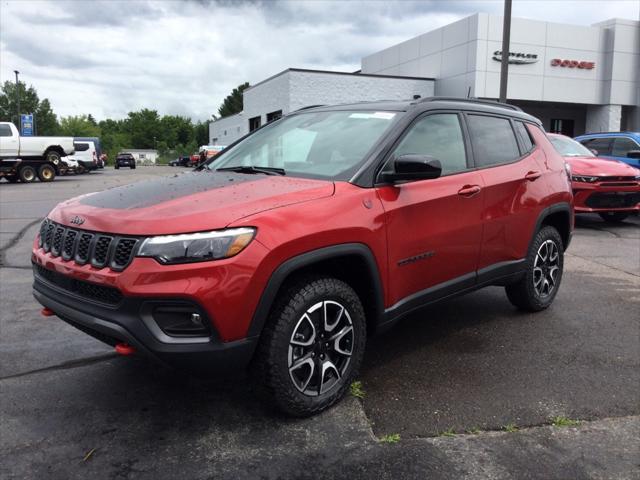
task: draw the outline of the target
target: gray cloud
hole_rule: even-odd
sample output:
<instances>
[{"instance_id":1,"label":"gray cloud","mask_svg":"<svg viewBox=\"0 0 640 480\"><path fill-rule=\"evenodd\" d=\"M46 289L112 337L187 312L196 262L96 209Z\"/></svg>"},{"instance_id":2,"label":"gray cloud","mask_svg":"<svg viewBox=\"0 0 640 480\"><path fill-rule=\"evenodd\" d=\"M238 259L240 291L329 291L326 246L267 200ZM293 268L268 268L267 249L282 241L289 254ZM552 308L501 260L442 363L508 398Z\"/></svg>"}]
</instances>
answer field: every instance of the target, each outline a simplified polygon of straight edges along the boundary
<instances>
[{"instance_id":1,"label":"gray cloud","mask_svg":"<svg viewBox=\"0 0 640 480\"><path fill-rule=\"evenodd\" d=\"M91 113L98 118L125 116L127 112L145 107L157 109L161 113L180 114L202 119L209 118L232 88L245 81L255 83L288 67L353 71L358 69L363 56L477 12L502 13L502 1L485 0L465 1L293 1L289 2L258 0L242 2L228 0L170 1L2 1L0 8L0 80L12 79L14 69L21 70L21 79L35 86L41 97L49 97L55 111L62 115ZM514 0L513 16L580 24L588 24L614 17L638 18L638 0L607 2L606 12L599 2L560 0L535 1Z\"/></svg>"}]
</instances>

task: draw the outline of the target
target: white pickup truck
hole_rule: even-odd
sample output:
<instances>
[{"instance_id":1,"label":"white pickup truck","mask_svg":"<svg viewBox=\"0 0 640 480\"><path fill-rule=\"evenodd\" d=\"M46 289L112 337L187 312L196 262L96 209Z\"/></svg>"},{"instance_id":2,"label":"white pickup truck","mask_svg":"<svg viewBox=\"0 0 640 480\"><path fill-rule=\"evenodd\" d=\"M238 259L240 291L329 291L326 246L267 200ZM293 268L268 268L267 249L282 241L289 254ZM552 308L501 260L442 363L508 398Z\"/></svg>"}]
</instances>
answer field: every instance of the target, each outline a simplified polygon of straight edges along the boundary
<instances>
[{"instance_id":1,"label":"white pickup truck","mask_svg":"<svg viewBox=\"0 0 640 480\"><path fill-rule=\"evenodd\" d=\"M52 181L59 172L62 166L61 157L74 154L74 143L72 137L22 137L13 123L7 122L0 122L0 178L4 178L13 183L19 180L25 183L33 182L36 177L45 182Z\"/></svg>"}]
</instances>

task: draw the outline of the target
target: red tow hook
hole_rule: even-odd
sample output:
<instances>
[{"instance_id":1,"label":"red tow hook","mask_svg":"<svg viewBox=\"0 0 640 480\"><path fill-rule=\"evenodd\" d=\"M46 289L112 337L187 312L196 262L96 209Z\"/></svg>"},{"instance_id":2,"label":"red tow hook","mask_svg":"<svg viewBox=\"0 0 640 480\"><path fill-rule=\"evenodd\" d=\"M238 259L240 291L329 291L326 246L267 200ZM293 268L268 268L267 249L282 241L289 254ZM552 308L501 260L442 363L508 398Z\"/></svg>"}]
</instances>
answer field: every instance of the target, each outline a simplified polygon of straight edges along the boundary
<instances>
[{"instance_id":1,"label":"red tow hook","mask_svg":"<svg viewBox=\"0 0 640 480\"><path fill-rule=\"evenodd\" d=\"M54 311L53 311L47 307L43 307L41 311L41 315L47 317L54 316L56 315Z\"/></svg>"},{"instance_id":2,"label":"red tow hook","mask_svg":"<svg viewBox=\"0 0 640 480\"><path fill-rule=\"evenodd\" d=\"M135 349L131 346L126 343L119 343L115 345L115 350L119 355L126 356L132 355L135 353Z\"/></svg>"}]
</instances>

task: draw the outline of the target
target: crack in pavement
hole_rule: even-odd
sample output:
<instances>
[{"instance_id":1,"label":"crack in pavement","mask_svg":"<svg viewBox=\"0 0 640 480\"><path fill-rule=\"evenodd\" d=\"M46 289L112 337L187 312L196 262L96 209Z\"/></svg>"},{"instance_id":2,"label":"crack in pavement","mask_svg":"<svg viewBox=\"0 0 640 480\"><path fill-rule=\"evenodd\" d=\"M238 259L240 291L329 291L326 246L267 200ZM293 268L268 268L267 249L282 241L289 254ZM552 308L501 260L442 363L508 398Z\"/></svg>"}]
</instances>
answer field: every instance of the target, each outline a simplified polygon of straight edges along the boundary
<instances>
[{"instance_id":1,"label":"crack in pavement","mask_svg":"<svg viewBox=\"0 0 640 480\"><path fill-rule=\"evenodd\" d=\"M35 374L47 372L51 371L66 370L90 365L111 359L118 358L119 355L115 353L109 353L101 355L74 360L55 365L10 375L2 377L0 377L0 381L13 379Z\"/></svg>"},{"instance_id":2,"label":"crack in pavement","mask_svg":"<svg viewBox=\"0 0 640 480\"><path fill-rule=\"evenodd\" d=\"M27 224L8 241L6 245L0 248L0 266L5 266L5 255L6 251L16 245L24 236L29 229L39 223L42 222L42 218L39 218Z\"/></svg>"},{"instance_id":3,"label":"crack in pavement","mask_svg":"<svg viewBox=\"0 0 640 480\"><path fill-rule=\"evenodd\" d=\"M621 269L605 263L594 260L593 257L585 257L571 253L566 253L567 256L572 256L581 259L585 261L594 263L604 267L636 277L640 277L640 274Z\"/></svg>"}]
</instances>

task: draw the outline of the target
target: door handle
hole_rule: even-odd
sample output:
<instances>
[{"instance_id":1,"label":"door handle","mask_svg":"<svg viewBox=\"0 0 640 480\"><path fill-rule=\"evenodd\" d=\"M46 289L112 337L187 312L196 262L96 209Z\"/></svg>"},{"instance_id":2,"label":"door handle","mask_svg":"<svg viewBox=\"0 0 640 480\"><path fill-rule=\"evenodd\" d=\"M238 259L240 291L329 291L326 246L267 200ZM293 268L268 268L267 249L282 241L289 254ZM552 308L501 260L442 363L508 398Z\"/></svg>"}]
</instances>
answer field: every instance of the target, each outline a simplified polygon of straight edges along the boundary
<instances>
[{"instance_id":1,"label":"door handle","mask_svg":"<svg viewBox=\"0 0 640 480\"><path fill-rule=\"evenodd\" d=\"M535 181L537 179L541 176L541 172L537 171L529 171L525 176L524 178L527 180L531 181Z\"/></svg>"},{"instance_id":2,"label":"door handle","mask_svg":"<svg viewBox=\"0 0 640 480\"><path fill-rule=\"evenodd\" d=\"M465 185L465 186L461 188L458 192L458 196L459 195L466 197L471 197L475 195L481 191L481 187L477 185Z\"/></svg>"}]
</instances>

